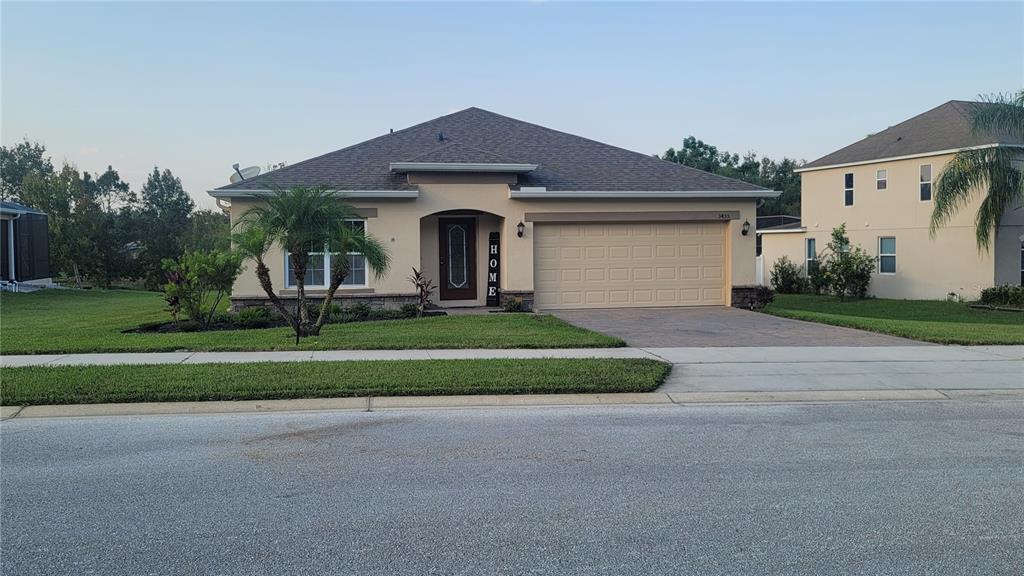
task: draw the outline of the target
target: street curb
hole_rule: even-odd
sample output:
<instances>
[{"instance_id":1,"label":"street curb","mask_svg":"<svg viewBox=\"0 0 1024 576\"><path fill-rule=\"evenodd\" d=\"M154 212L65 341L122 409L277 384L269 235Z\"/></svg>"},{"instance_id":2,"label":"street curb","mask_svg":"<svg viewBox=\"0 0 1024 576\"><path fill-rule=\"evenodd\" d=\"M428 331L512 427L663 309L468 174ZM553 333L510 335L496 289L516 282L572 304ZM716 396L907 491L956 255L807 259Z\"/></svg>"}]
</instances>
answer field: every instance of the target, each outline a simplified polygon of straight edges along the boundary
<instances>
[{"instance_id":1,"label":"street curb","mask_svg":"<svg viewBox=\"0 0 1024 576\"><path fill-rule=\"evenodd\" d=\"M144 403L13 406L0 406L0 419L63 418L103 416L129 416L292 412L315 411L376 411L422 409L487 408L596 406L622 406L748 404L780 404L912 401L1001 400L1024 400L1024 389L955 390L910 389L904 390L775 391L739 392L698 392L577 394L365 397L248 401L162 402Z\"/></svg>"}]
</instances>

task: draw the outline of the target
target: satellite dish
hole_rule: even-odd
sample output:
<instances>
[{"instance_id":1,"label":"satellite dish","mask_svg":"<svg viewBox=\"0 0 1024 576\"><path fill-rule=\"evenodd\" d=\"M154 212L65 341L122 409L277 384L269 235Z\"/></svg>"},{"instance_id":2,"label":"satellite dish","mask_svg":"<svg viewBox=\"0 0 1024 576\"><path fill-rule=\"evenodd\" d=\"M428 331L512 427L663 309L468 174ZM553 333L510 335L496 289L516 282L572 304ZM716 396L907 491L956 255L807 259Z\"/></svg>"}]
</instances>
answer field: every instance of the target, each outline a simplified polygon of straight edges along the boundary
<instances>
[{"instance_id":1,"label":"satellite dish","mask_svg":"<svg viewBox=\"0 0 1024 576\"><path fill-rule=\"evenodd\" d=\"M259 166L252 166L239 170L236 163L234 166L235 172L229 177L230 183L234 183L257 176L261 170Z\"/></svg>"}]
</instances>

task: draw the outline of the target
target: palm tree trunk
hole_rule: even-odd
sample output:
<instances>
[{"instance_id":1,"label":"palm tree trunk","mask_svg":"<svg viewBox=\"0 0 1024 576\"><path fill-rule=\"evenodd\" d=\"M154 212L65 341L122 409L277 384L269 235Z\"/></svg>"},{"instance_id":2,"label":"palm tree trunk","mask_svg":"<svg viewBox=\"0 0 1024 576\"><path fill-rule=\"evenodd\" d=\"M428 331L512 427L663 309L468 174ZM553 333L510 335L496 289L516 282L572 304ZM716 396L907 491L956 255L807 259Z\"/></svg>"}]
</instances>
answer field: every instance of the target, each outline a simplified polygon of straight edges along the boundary
<instances>
[{"instance_id":1,"label":"palm tree trunk","mask_svg":"<svg viewBox=\"0 0 1024 576\"><path fill-rule=\"evenodd\" d=\"M305 254L300 255L291 253L290 258L294 269L296 288L296 313L299 330L299 334L303 336L308 335L312 327L306 300L305 287L305 276L307 271L308 259Z\"/></svg>"},{"instance_id":2,"label":"palm tree trunk","mask_svg":"<svg viewBox=\"0 0 1024 576\"><path fill-rule=\"evenodd\" d=\"M258 261L256 271L261 286L277 311L293 329L297 329L296 319L288 310L278 296L274 293L269 271L268 267L261 261Z\"/></svg>"},{"instance_id":3,"label":"palm tree trunk","mask_svg":"<svg viewBox=\"0 0 1024 576\"><path fill-rule=\"evenodd\" d=\"M332 270L331 281L316 322L310 330L310 335L319 335L321 329L329 315L330 308L336 291L347 276L349 271L347 266L338 266L336 269Z\"/></svg>"}]
</instances>

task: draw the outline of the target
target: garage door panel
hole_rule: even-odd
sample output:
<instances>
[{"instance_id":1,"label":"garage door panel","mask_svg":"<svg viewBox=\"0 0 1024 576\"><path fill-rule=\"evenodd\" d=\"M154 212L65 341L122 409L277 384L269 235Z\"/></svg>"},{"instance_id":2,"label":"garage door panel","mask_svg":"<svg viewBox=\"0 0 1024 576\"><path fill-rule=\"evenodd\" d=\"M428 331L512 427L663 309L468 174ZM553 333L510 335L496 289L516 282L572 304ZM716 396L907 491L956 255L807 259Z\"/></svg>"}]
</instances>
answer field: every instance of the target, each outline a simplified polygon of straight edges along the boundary
<instances>
[{"instance_id":1,"label":"garage door panel","mask_svg":"<svg viewBox=\"0 0 1024 576\"><path fill-rule=\"evenodd\" d=\"M552 224L538 222L535 226L535 297L538 308L565 308L698 305L724 305L724 223L711 223L620 223Z\"/></svg>"}]
</instances>

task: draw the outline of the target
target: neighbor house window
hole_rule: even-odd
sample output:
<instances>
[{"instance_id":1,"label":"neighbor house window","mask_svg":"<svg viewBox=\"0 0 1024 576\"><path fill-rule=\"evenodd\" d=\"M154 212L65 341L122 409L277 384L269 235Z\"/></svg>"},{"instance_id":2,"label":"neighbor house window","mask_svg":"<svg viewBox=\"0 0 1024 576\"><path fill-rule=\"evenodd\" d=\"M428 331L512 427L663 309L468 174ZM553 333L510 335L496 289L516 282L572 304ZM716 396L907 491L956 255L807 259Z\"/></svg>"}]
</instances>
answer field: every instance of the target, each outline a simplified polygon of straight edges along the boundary
<instances>
[{"instance_id":1,"label":"neighbor house window","mask_svg":"<svg viewBox=\"0 0 1024 576\"><path fill-rule=\"evenodd\" d=\"M844 177L844 206L852 206L854 203L854 177L853 173L846 173Z\"/></svg>"},{"instance_id":2,"label":"neighbor house window","mask_svg":"<svg viewBox=\"0 0 1024 576\"><path fill-rule=\"evenodd\" d=\"M365 257L361 253L351 252L343 255L337 252L329 252L325 245L322 252L310 252L305 279L305 287L328 287L332 270L343 263L342 258L347 258L349 271L340 286L347 287L362 287L367 285L367 277ZM284 257L287 273L285 287L294 287L296 278L287 252ZM365 220L350 220L345 223L353 229L365 231Z\"/></svg>"},{"instance_id":3,"label":"neighbor house window","mask_svg":"<svg viewBox=\"0 0 1024 576\"><path fill-rule=\"evenodd\" d=\"M887 169L880 169L876 171L876 190L883 190L887 189Z\"/></svg>"},{"instance_id":4,"label":"neighbor house window","mask_svg":"<svg viewBox=\"0 0 1024 576\"><path fill-rule=\"evenodd\" d=\"M879 262L879 273L884 274L895 274L896 270L896 241L895 237L880 237L878 246Z\"/></svg>"},{"instance_id":5,"label":"neighbor house window","mask_svg":"<svg viewBox=\"0 0 1024 576\"><path fill-rule=\"evenodd\" d=\"M920 201L931 201L932 197L932 178L931 165L920 165L920 180L919 189L920 187L919 195Z\"/></svg>"},{"instance_id":6,"label":"neighbor house window","mask_svg":"<svg viewBox=\"0 0 1024 576\"><path fill-rule=\"evenodd\" d=\"M804 241L806 246L805 257L806 264L805 268L808 273L812 270L812 266L816 263L817 259L816 248L816 239L812 238L808 238Z\"/></svg>"},{"instance_id":7,"label":"neighbor house window","mask_svg":"<svg viewBox=\"0 0 1024 576\"><path fill-rule=\"evenodd\" d=\"M1020 260L1021 276L1020 281L1021 279L1021 285L1024 285L1024 241L1022 241L1021 246Z\"/></svg>"}]
</instances>

